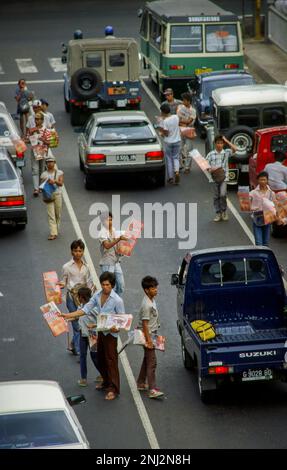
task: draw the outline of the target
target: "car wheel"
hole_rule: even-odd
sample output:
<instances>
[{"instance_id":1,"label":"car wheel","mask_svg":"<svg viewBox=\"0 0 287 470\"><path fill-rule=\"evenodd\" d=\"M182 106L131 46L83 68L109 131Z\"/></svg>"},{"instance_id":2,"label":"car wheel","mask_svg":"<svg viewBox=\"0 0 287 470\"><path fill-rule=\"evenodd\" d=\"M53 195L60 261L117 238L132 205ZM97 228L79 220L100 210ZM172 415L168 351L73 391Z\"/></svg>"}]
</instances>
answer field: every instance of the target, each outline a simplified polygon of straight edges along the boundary
<instances>
[{"instance_id":1,"label":"car wheel","mask_svg":"<svg viewBox=\"0 0 287 470\"><path fill-rule=\"evenodd\" d=\"M71 113L70 115L71 125L76 126L81 126L83 123L82 111L81 108L71 105Z\"/></svg>"},{"instance_id":2,"label":"car wheel","mask_svg":"<svg viewBox=\"0 0 287 470\"><path fill-rule=\"evenodd\" d=\"M185 368L189 370L193 370L195 366L194 360L192 358L186 349L184 343L183 339L181 337L181 347L182 357L183 363Z\"/></svg>"},{"instance_id":3,"label":"car wheel","mask_svg":"<svg viewBox=\"0 0 287 470\"><path fill-rule=\"evenodd\" d=\"M247 126L236 126L228 132L226 134L226 138L231 141L232 144L236 145L241 152L250 152L252 149L253 143L254 133L253 129ZM246 155L243 153L242 157L237 157L237 161L246 160Z\"/></svg>"},{"instance_id":4,"label":"car wheel","mask_svg":"<svg viewBox=\"0 0 287 470\"><path fill-rule=\"evenodd\" d=\"M84 171L84 165L80 155L79 153L79 166L81 171Z\"/></svg>"},{"instance_id":5,"label":"car wheel","mask_svg":"<svg viewBox=\"0 0 287 470\"><path fill-rule=\"evenodd\" d=\"M26 227L27 223L16 223L16 228L18 231L22 231L26 229Z\"/></svg>"},{"instance_id":6,"label":"car wheel","mask_svg":"<svg viewBox=\"0 0 287 470\"><path fill-rule=\"evenodd\" d=\"M155 182L156 186L160 187L164 187L165 186L166 176L165 168L163 169L155 175Z\"/></svg>"},{"instance_id":7,"label":"car wheel","mask_svg":"<svg viewBox=\"0 0 287 470\"><path fill-rule=\"evenodd\" d=\"M71 87L73 94L77 97L82 100L86 100L91 99L96 97L102 86L102 80L101 76L98 71L92 70L89 68L78 69L72 76L71 81Z\"/></svg>"},{"instance_id":8,"label":"car wheel","mask_svg":"<svg viewBox=\"0 0 287 470\"><path fill-rule=\"evenodd\" d=\"M86 174L85 177L84 184L85 182L85 189L88 190L93 190L95 187L95 178L94 178L90 175Z\"/></svg>"}]
</instances>

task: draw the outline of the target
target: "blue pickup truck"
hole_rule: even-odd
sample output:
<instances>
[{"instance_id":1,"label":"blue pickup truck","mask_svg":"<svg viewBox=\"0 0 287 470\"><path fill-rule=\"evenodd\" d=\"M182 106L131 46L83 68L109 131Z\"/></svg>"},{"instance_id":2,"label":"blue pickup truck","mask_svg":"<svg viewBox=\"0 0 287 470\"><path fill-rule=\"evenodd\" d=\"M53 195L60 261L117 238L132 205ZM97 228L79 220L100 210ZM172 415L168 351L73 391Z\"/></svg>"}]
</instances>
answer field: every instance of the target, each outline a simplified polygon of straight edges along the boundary
<instances>
[{"instance_id":1,"label":"blue pickup truck","mask_svg":"<svg viewBox=\"0 0 287 470\"><path fill-rule=\"evenodd\" d=\"M282 273L273 252L267 247L238 246L238 247L207 249L188 253L184 258L177 274L172 275L171 283L177 287L178 330L181 338L182 354L184 366L197 371L199 392L203 402L208 402L214 392L223 381L243 382L279 380L287 381L287 319L285 311L286 295ZM216 334L213 339L203 341L191 324L196 320L203 320L213 325Z\"/></svg>"}]
</instances>

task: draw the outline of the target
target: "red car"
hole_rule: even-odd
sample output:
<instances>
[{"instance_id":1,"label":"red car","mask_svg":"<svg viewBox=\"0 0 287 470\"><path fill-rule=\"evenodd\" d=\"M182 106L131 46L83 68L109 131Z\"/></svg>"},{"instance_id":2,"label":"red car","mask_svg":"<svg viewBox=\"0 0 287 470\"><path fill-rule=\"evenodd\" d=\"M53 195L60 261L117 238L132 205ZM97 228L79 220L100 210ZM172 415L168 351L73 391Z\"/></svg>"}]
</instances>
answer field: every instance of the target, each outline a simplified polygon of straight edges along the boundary
<instances>
[{"instance_id":1,"label":"red car","mask_svg":"<svg viewBox=\"0 0 287 470\"><path fill-rule=\"evenodd\" d=\"M249 160L249 178L250 186L253 190L257 185L256 175L262 171L268 163L274 163L274 153L277 149L286 153L286 159L284 163L287 167L287 126L279 126L277 127L267 128L258 130L255 132L255 136L253 150L253 154Z\"/></svg>"}]
</instances>

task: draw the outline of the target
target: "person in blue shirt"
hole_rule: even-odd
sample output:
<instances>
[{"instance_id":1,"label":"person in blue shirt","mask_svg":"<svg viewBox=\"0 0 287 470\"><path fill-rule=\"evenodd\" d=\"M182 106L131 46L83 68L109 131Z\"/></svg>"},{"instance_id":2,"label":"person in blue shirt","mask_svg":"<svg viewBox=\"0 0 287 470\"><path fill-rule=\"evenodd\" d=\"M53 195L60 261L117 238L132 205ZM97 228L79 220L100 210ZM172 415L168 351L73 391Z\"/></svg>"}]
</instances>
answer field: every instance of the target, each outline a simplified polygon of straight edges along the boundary
<instances>
[{"instance_id":1,"label":"person in blue shirt","mask_svg":"<svg viewBox=\"0 0 287 470\"><path fill-rule=\"evenodd\" d=\"M118 329L113 328L107 332L99 332L97 346L97 355L98 362L97 367L104 381L96 386L96 390L106 390L105 400L113 400L120 394L120 381L118 363L117 343L118 333ZM77 311L66 314L60 314L64 319L75 319L88 314L94 309L99 314L124 314L125 310L123 301L119 295L112 289L115 287L115 274L108 272L103 272L100 277L101 290L97 292L91 297L90 301ZM89 327L93 327L92 323Z\"/></svg>"}]
</instances>

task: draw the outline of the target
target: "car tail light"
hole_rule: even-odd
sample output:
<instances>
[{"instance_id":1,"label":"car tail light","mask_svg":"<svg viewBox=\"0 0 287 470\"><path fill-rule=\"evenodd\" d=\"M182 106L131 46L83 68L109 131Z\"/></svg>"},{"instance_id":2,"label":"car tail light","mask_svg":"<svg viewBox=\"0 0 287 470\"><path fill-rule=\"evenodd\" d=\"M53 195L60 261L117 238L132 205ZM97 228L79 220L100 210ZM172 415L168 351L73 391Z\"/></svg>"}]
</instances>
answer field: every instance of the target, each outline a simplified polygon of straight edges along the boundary
<instances>
[{"instance_id":1,"label":"car tail light","mask_svg":"<svg viewBox=\"0 0 287 470\"><path fill-rule=\"evenodd\" d=\"M20 160L23 159L24 159L24 152L17 152L16 150L16 158Z\"/></svg>"},{"instance_id":2,"label":"car tail light","mask_svg":"<svg viewBox=\"0 0 287 470\"><path fill-rule=\"evenodd\" d=\"M147 152L145 155L145 157L147 161L162 160L164 156L164 152L162 151L154 151L152 152Z\"/></svg>"},{"instance_id":3,"label":"car tail light","mask_svg":"<svg viewBox=\"0 0 287 470\"><path fill-rule=\"evenodd\" d=\"M134 98L128 99L128 103L132 105L136 105L140 103L141 101L141 97L137 97L139 98Z\"/></svg>"},{"instance_id":4,"label":"car tail light","mask_svg":"<svg viewBox=\"0 0 287 470\"><path fill-rule=\"evenodd\" d=\"M233 367L227 366L218 366L214 367L209 367L208 372L213 375L219 375L233 373Z\"/></svg>"},{"instance_id":5,"label":"car tail light","mask_svg":"<svg viewBox=\"0 0 287 470\"><path fill-rule=\"evenodd\" d=\"M186 67L183 65L170 65L169 68L171 70L182 70Z\"/></svg>"},{"instance_id":6,"label":"car tail light","mask_svg":"<svg viewBox=\"0 0 287 470\"><path fill-rule=\"evenodd\" d=\"M239 68L239 64L234 64L235 63L231 64L225 64L224 67L226 69L235 69Z\"/></svg>"},{"instance_id":7,"label":"car tail light","mask_svg":"<svg viewBox=\"0 0 287 470\"><path fill-rule=\"evenodd\" d=\"M14 196L0 197L0 207L22 206L24 205L24 196L22 195L20 196Z\"/></svg>"},{"instance_id":8,"label":"car tail light","mask_svg":"<svg viewBox=\"0 0 287 470\"><path fill-rule=\"evenodd\" d=\"M88 154L86 158L88 164L89 163L105 163L106 161L106 155L104 154Z\"/></svg>"},{"instance_id":9,"label":"car tail light","mask_svg":"<svg viewBox=\"0 0 287 470\"><path fill-rule=\"evenodd\" d=\"M237 168L236 163L229 163L228 165L229 169L233 169Z\"/></svg>"}]
</instances>

